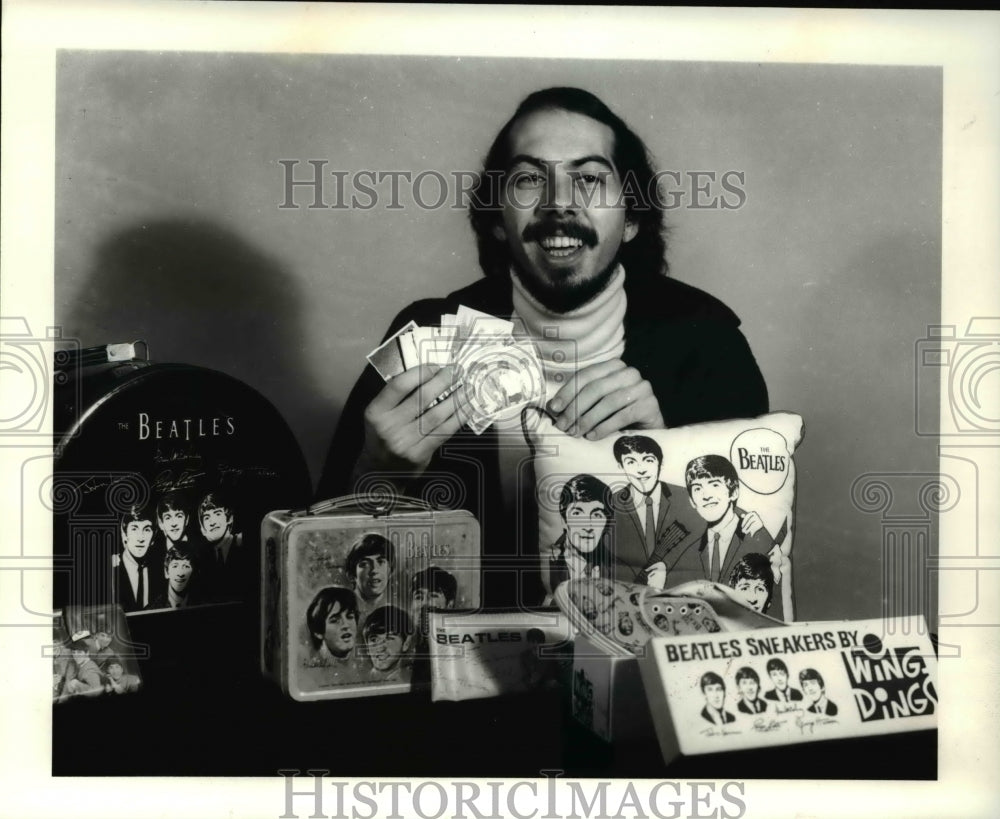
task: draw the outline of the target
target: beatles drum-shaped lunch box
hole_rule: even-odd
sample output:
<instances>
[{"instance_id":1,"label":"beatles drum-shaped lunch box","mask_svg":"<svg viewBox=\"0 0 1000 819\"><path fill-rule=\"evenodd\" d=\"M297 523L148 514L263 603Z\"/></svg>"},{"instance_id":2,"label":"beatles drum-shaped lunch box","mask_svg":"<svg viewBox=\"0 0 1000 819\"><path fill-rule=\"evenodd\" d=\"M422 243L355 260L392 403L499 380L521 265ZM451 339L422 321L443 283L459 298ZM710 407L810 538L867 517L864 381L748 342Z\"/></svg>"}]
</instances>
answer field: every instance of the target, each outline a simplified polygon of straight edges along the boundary
<instances>
[{"instance_id":1,"label":"beatles drum-shaped lunch box","mask_svg":"<svg viewBox=\"0 0 1000 819\"><path fill-rule=\"evenodd\" d=\"M296 511L274 511L263 520L261 669L295 700L308 701L405 692L427 679L429 611L479 608L481 603L481 541L478 520L467 510L440 510L421 500L352 495Z\"/></svg>"},{"instance_id":2,"label":"beatles drum-shaped lunch box","mask_svg":"<svg viewBox=\"0 0 1000 819\"><path fill-rule=\"evenodd\" d=\"M312 487L299 444L277 410L253 388L223 373L188 365L150 362L145 359L143 342L87 349L57 357L54 421L55 445L50 497L53 514L54 606L118 604L129 614L241 601L258 611L261 520L269 510L307 503Z\"/></svg>"}]
</instances>

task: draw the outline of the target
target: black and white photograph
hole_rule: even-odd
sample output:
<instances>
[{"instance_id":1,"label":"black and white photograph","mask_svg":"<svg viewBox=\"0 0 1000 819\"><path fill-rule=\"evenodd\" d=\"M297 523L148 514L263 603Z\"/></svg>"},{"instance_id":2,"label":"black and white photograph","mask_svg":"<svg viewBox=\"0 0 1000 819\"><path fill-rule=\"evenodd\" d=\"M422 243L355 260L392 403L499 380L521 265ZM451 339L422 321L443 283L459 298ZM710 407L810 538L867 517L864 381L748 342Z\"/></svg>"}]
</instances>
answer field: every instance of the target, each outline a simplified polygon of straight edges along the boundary
<instances>
[{"instance_id":1,"label":"black and white photograph","mask_svg":"<svg viewBox=\"0 0 1000 819\"><path fill-rule=\"evenodd\" d=\"M132 694L139 691L142 684L138 663L145 655L146 647L133 642L123 610L116 606L99 607L71 607L59 612L53 620L53 702L57 704L110 695Z\"/></svg>"},{"instance_id":2,"label":"black and white photograph","mask_svg":"<svg viewBox=\"0 0 1000 819\"><path fill-rule=\"evenodd\" d=\"M955 688L988 676L998 634L994 584L1000 482L998 220L1000 18L993 12L398 5L314 3L81 2L78 7L20 0L5 3L3 269L0 344L4 638L16 665L53 678L39 726L16 714L3 733L35 740L10 771L86 794L108 776L158 789L178 782L177 813L312 815L313 770L346 811L366 809L357 781L441 781L441 815L461 815L459 780L532 784L539 816L558 770L567 805L597 780L637 789L652 814L650 781L717 781L710 802L728 815L770 815L774 803L801 815L949 815L949 793L965 793L960 815L986 815L987 786L971 777L996 746ZM450 679L447 696L431 697L431 659L452 610L463 612L482 670ZM573 625L558 674L541 673L537 619L547 608ZM525 621L475 635L473 625L501 612ZM462 692L462 679L515 679L515 683ZM400 813L428 813L415 788ZM518 633L519 651L485 645ZM44 815L24 791L21 815ZM565 816L596 811L574 801Z\"/></svg>"}]
</instances>

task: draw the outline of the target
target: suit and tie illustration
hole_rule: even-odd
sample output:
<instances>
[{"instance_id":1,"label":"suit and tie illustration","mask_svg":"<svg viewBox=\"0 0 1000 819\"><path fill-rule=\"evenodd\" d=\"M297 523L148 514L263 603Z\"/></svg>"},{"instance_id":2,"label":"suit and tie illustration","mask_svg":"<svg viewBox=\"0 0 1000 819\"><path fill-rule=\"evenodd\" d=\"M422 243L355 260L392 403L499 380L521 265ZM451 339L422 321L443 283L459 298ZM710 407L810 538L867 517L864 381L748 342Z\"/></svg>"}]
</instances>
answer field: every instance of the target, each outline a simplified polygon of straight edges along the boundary
<instances>
[{"instance_id":1,"label":"suit and tie illustration","mask_svg":"<svg viewBox=\"0 0 1000 819\"><path fill-rule=\"evenodd\" d=\"M696 541L705 525L689 504L684 488L659 481L663 460L662 450L656 440L644 435L624 435L615 440L613 448L615 458L630 484L613 495L615 518L614 525L613 572L615 579L630 582L647 582L646 570L652 563L663 562L669 568L678 556Z\"/></svg>"},{"instance_id":2,"label":"suit and tie illustration","mask_svg":"<svg viewBox=\"0 0 1000 819\"><path fill-rule=\"evenodd\" d=\"M726 583L736 565L744 555L754 552L766 555L775 543L766 529L761 528L752 535L745 535L741 530L741 525L746 512L738 507L734 507L735 520L730 528L717 527L714 531L710 527L699 538L698 554L703 577L712 581ZM723 532L726 539L723 544Z\"/></svg>"},{"instance_id":3,"label":"suit and tie illustration","mask_svg":"<svg viewBox=\"0 0 1000 819\"><path fill-rule=\"evenodd\" d=\"M614 566L615 579L631 582L644 582L646 569L651 563L662 561L669 567L677 556L696 543L704 524L688 503L684 488L657 481L653 492L647 494L637 491L633 486L625 487L614 494L613 499L615 511Z\"/></svg>"},{"instance_id":4,"label":"suit and tie illustration","mask_svg":"<svg viewBox=\"0 0 1000 819\"><path fill-rule=\"evenodd\" d=\"M767 700L777 702L797 702L803 700L802 692L789 686L783 689L773 689L765 692L764 697Z\"/></svg>"},{"instance_id":5,"label":"suit and tie illustration","mask_svg":"<svg viewBox=\"0 0 1000 819\"><path fill-rule=\"evenodd\" d=\"M742 699L737 705L737 709L741 712L747 714L754 715L762 713L767 710L767 703L763 700L759 698L751 700Z\"/></svg>"}]
</instances>

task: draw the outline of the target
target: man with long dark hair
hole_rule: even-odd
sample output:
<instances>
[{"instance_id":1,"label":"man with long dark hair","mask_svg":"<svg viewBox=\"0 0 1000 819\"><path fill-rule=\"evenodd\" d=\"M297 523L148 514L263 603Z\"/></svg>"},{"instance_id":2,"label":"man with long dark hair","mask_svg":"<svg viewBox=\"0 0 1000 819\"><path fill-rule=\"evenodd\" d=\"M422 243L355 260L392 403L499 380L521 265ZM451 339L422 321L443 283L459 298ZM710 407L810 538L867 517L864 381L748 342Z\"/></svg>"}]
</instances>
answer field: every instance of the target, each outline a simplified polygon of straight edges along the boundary
<instances>
[{"instance_id":1,"label":"man with long dark hair","mask_svg":"<svg viewBox=\"0 0 1000 819\"><path fill-rule=\"evenodd\" d=\"M390 335L410 321L431 326L462 305L511 320L533 339L545 374L545 407L562 431L596 440L628 428L653 429L707 420L756 415L768 409L766 386L735 316L724 304L706 293L667 277L662 203L647 150L636 134L596 96L576 88L551 88L528 95L496 137L471 195L470 214L485 278L442 299L421 300L401 312L389 329ZM511 571L489 573L489 559L495 555L510 569L511 557L537 556L537 536L528 529L508 532L507 521L532 521L524 502L530 493L521 467L528 452L518 423L496 424L479 437L464 430L453 401L432 402L452 386L453 370L426 365L406 371L384 384L375 369L367 368L346 403L318 489L319 496L330 497L362 489L366 474L392 479L401 493L418 494L421 474L455 474L467 488L465 504L484 524L486 566L485 603L538 602L540 583L516 592L509 582Z\"/></svg>"}]
</instances>

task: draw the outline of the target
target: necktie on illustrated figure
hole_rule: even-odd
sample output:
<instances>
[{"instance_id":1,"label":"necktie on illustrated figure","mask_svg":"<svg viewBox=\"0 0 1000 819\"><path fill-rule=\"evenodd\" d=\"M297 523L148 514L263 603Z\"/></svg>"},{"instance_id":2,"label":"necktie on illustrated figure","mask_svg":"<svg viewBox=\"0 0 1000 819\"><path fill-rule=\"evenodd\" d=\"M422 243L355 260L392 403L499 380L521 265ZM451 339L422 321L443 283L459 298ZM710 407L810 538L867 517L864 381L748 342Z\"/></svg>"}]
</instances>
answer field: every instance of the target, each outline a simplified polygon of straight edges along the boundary
<instances>
[{"instance_id":1,"label":"necktie on illustrated figure","mask_svg":"<svg viewBox=\"0 0 1000 819\"><path fill-rule=\"evenodd\" d=\"M656 538L654 512L653 511L653 502L651 496L645 495L645 540L647 556L651 555L655 548Z\"/></svg>"},{"instance_id":2,"label":"necktie on illustrated figure","mask_svg":"<svg viewBox=\"0 0 1000 819\"><path fill-rule=\"evenodd\" d=\"M713 536L710 571L709 579L714 582L719 582L721 573L721 563L719 551L720 549L720 534L716 531Z\"/></svg>"}]
</instances>

